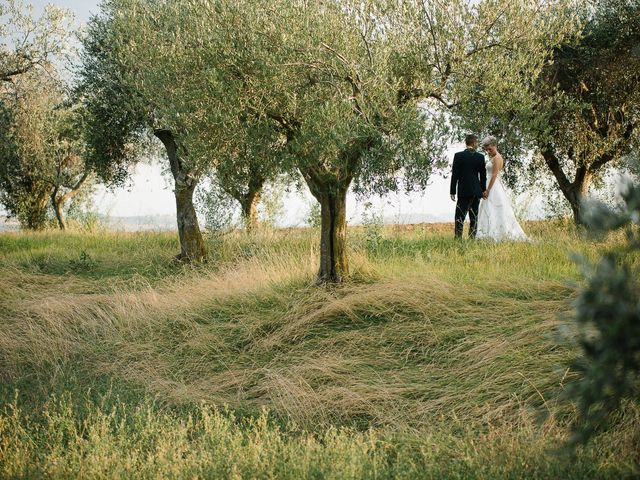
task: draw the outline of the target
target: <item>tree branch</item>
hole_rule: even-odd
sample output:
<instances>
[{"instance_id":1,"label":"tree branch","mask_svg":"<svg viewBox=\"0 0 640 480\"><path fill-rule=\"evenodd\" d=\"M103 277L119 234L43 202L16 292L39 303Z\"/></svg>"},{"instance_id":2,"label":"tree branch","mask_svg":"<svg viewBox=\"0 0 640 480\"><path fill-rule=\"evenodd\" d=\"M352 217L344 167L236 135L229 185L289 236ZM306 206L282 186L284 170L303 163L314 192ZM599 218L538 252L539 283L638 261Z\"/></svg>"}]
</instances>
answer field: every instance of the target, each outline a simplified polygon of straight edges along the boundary
<instances>
[{"instance_id":1,"label":"tree branch","mask_svg":"<svg viewBox=\"0 0 640 480\"><path fill-rule=\"evenodd\" d=\"M563 192L570 192L572 185L571 183L562 169L558 158L554 152L551 146L547 146L542 152L542 155L547 165L552 172L556 179L560 187Z\"/></svg>"},{"instance_id":2,"label":"tree branch","mask_svg":"<svg viewBox=\"0 0 640 480\"><path fill-rule=\"evenodd\" d=\"M74 197L77 194L84 183L88 178L91 170L87 169L82 176L71 189L62 196L58 201L59 202L64 205L67 201Z\"/></svg>"},{"instance_id":3,"label":"tree branch","mask_svg":"<svg viewBox=\"0 0 640 480\"><path fill-rule=\"evenodd\" d=\"M285 134L288 142L292 140L296 132L300 126L300 122L294 119L293 120L289 120L284 116L271 111L266 111L265 114L267 117L275 121L285 130Z\"/></svg>"}]
</instances>

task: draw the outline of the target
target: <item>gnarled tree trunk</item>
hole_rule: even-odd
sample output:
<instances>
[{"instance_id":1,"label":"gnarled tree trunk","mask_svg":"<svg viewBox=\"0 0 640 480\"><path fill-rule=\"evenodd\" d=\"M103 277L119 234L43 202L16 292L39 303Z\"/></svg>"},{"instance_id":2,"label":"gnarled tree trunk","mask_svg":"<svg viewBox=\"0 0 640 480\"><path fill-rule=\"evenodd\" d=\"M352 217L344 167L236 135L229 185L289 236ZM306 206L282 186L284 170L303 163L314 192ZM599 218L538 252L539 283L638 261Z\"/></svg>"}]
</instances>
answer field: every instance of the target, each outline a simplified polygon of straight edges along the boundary
<instances>
[{"instance_id":1,"label":"gnarled tree trunk","mask_svg":"<svg viewBox=\"0 0 640 480\"><path fill-rule=\"evenodd\" d=\"M250 233L254 232L258 226L258 214L257 207L262 195L265 179L260 176L253 177L248 185L245 193L239 194L236 198L240 203L242 212L242 216L247 232Z\"/></svg>"},{"instance_id":2,"label":"gnarled tree trunk","mask_svg":"<svg viewBox=\"0 0 640 480\"><path fill-rule=\"evenodd\" d=\"M582 165L576 170L576 174L574 180L570 181L562 169L558 158L552 150L548 149L542 152L543 157L547 165L555 177L559 187L571 207L573 214L573 218L575 225L583 225L581 204L583 199L587 197L590 185L594 174L593 167L589 167ZM597 161L593 165L597 165L604 162Z\"/></svg>"},{"instance_id":3,"label":"gnarled tree trunk","mask_svg":"<svg viewBox=\"0 0 640 480\"><path fill-rule=\"evenodd\" d=\"M302 172L311 192L321 206L320 266L317 279L319 283L340 283L349 274L348 261L346 251L346 236L347 232L346 217L346 198L352 177L345 178L340 181L333 179L327 180L307 170Z\"/></svg>"},{"instance_id":4,"label":"gnarled tree trunk","mask_svg":"<svg viewBox=\"0 0 640 480\"><path fill-rule=\"evenodd\" d=\"M89 176L90 172L86 171L76 184L72 186L70 190L58 198L59 186L56 186L51 196L51 200L52 204L60 230L66 230L67 226L63 211L64 205L70 200L78 194L82 186Z\"/></svg>"},{"instance_id":5,"label":"gnarled tree trunk","mask_svg":"<svg viewBox=\"0 0 640 480\"><path fill-rule=\"evenodd\" d=\"M168 130L156 130L153 134L160 139L166 148L174 181L174 192L176 201L177 221L181 250L176 258L182 261L191 262L197 262L206 260L206 250L204 242L199 226L193 200L193 195L199 179L195 177L184 167L179 155L178 145L172 132Z\"/></svg>"}]
</instances>

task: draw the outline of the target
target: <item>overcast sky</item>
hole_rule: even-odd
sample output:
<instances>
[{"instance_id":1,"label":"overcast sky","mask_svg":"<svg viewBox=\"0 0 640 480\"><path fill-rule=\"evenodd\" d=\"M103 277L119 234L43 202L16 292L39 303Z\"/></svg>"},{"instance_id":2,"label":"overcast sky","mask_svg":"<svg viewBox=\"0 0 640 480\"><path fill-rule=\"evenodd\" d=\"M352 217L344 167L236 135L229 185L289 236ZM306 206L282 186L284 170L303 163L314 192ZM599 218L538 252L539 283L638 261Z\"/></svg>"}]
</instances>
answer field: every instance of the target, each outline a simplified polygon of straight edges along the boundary
<instances>
[{"instance_id":1,"label":"overcast sky","mask_svg":"<svg viewBox=\"0 0 640 480\"><path fill-rule=\"evenodd\" d=\"M96 203L100 211L115 216L125 216L175 214L175 207L170 178L162 177L162 166L158 164L143 164L138 167L130 186L113 192L100 188L96 196ZM384 215L387 221L396 221L401 222L427 220L453 220L455 207L448 194L448 179L437 175L424 193L408 195L390 195L383 198L375 198L371 199L375 209ZM79 24L86 22L92 13L98 13L100 1L94 0L58 0L54 1L30 0L38 12L49 3L72 10ZM286 208L282 225L298 225L302 223L308 211L312 198L308 192L290 194L285 200ZM349 222L360 222L364 202L351 198L349 202ZM450 147L449 158L460 145Z\"/></svg>"}]
</instances>

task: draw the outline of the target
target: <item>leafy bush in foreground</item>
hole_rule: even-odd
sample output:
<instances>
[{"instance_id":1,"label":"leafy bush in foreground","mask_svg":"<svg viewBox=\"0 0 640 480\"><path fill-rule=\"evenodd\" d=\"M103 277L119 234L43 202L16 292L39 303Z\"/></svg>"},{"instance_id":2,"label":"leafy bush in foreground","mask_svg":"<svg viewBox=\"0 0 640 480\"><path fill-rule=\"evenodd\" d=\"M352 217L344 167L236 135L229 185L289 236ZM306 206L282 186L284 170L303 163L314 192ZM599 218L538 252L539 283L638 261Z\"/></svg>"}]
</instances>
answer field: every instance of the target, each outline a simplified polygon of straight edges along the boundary
<instances>
[{"instance_id":1,"label":"leafy bush in foreground","mask_svg":"<svg viewBox=\"0 0 640 480\"><path fill-rule=\"evenodd\" d=\"M638 399L640 392L640 291L637 253L640 249L640 236L637 226L640 221L640 186L629 185L623 193L624 208L616 212L600 202L590 205L584 219L593 232L599 235L622 228L626 229L627 244L623 247L605 252L596 266L582 260L589 281L577 301L577 320L581 328L580 341L584 355L573 367L583 374L569 389L570 396L578 399L579 416L574 423L574 436L571 443L585 442L601 427L605 424L618 409L625 398Z\"/></svg>"}]
</instances>

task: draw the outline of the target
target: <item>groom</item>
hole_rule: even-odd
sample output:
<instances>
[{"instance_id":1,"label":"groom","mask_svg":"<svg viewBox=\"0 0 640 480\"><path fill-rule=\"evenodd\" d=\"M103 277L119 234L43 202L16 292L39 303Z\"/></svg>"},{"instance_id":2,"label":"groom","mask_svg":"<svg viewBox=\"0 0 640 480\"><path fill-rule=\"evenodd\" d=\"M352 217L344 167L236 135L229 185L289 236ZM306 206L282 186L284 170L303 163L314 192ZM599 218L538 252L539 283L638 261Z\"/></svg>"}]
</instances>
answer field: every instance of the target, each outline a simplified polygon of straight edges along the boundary
<instances>
[{"instance_id":1,"label":"groom","mask_svg":"<svg viewBox=\"0 0 640 480\"><path fill-rule=\"evenodd\" d=\"M456 188L457 190L457 200L455 218L455 238L461 240L464 222L468 212L470 219L470 225L469 238L475 238L477 230L477 221L480 198L486 198L486 170L484 156L476 151L478 140L476 135L470 134L465 137L466 150L454 154L450 192L452 201L456 201Z\"/></svg>"}]
</instances>

